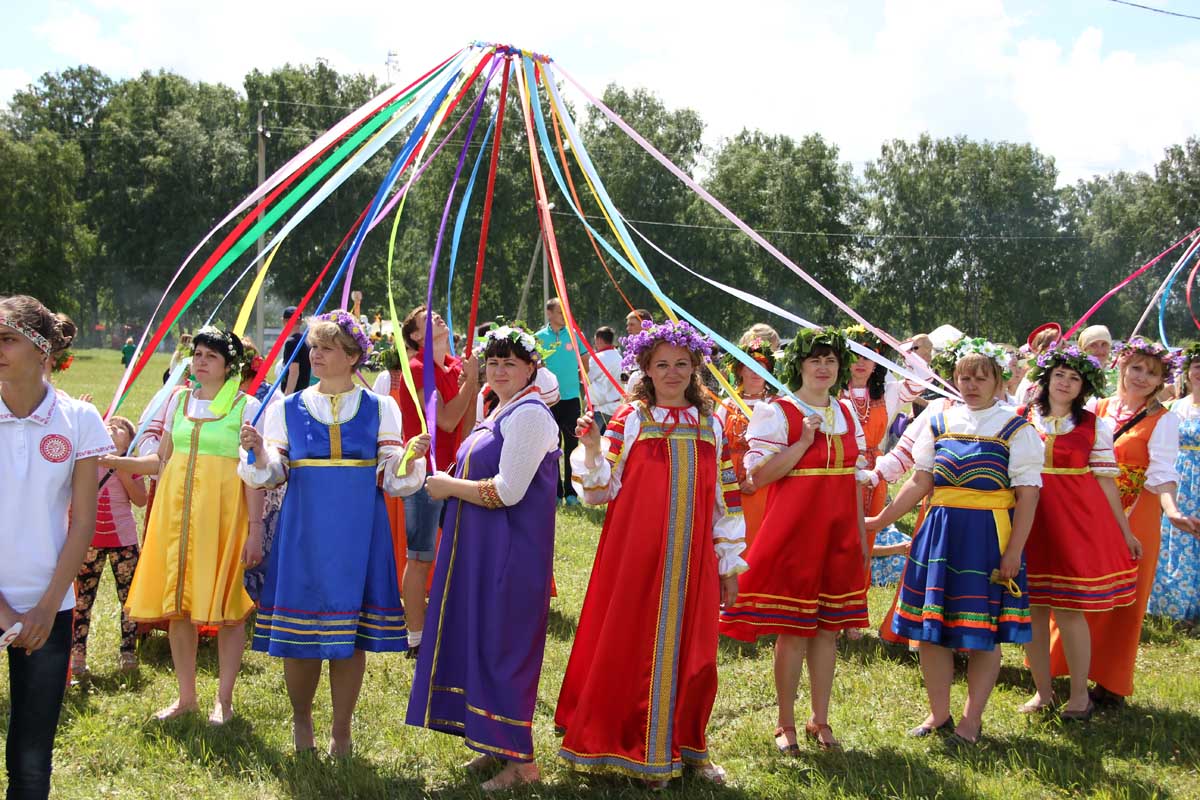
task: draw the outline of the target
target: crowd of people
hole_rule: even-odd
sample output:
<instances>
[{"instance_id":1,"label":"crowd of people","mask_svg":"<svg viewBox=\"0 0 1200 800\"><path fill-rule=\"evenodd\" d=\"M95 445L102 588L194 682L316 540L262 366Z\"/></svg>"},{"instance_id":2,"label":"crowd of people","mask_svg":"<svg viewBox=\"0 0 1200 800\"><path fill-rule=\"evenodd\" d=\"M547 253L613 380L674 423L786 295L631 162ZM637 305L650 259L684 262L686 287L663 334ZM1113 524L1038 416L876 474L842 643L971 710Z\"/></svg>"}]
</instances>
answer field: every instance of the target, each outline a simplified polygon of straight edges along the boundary
<instances>
[{"instance_id":1,"label":"crowd of people","mask_svg":"<svg viewBox=\"0 0 1200 800\"><path fill-rule=\"evenodd\" d=\"M539 780L532 729L552 595L556 507L608 506L553 720L562 738L556 753L574 770L626 774L659 788L686 770L719 784L728 777L708 752L707 729L718 689L717 640L773 637L777 717L773 740L783 758L800 753L802 736L823 751L842 747L829 722L839 645L870 626L866 590L894 571L895 597L879 636L918 653L930 710L907 734L966 749L978 744L1004 644L1022 644L1036 692L1018 711L1082 722L1133 695L1138 639L1147 612L1195 622L1200 609L1200 344L1173 351L1138 336L1119 344L1099 325L1068 342L1058 324L1041 326L1020 349L977 338L913 336L898 355L863 327L803 329L785 343L768 324L753 325L727 354L691 326L631 309L623 339L605 325L588 340L568 326L558 299L546 303L546 326L483 325L464 352L443 318L422 306L409 312L373 386L360 376L375 344L363 322L344 310L315 316L287 342L279 391L249 393L262 362L254 343L209 326L190 335L168 371L181 384L137 421L110 416L53 388L53 370L67 361L75 326L28 296L0 298L0 510L25 524L4 534L0 574L0 625L9 660L8 798L47 797L55 731L69 675L85 677L91 612L105 561L113 571L122 608L119 668L136 670L139 625L166 626L179 693L158 719L197 713L196 658L200 636L216 636L220 675L209 723L222 726L235 716L235 685L246 644L281 659L297 752L316 749L312 706L324 663L328 660L333 710L328 752L349 755L367 653L407 653L415 662L405 722L462 738L488 791ZM966 655L967 701L955 719L950 694L957 654ZM800 723L794 710L806 664L810 712ZM894 525L913 509L920 509L911 538ZM722 394L708 376L719 369L736 392ZM1070 676L1065 702L1054 696L1053 677ZM896 375L871 353L905 364ZM147 507L140 538L132 506Z\"/></svg>"}]
</instances>

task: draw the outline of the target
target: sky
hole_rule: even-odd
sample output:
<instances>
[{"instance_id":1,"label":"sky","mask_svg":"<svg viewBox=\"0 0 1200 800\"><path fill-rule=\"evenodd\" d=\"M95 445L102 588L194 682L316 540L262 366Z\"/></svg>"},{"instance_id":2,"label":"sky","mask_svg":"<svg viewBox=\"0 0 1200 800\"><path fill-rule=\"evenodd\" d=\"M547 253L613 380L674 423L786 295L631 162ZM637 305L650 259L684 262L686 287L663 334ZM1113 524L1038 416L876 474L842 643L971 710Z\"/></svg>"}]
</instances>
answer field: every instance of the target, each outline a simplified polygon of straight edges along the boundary
<instances>
[{"instance_id":1,"label":"sky","mask_svg":"<svg viewBox=\"0 0 1200 800\"><path fill-rule=\"evenodd\" d=\"M326 59L337 69L388 76L388 53L394 53L390 76L407 82L472 40L499 41L550 55L565 70L597 94L610 82L653 90L671 107L694 107L706 123L705 142L712 146L746 128L798 137L817 132L838 146L842 157L860 171L886 140L928 134L1031 143L1055 159L1062 183L1116 170L1152 170L1167 147L1200 131L1200 20L1168 16L1105 0L746 0L737 1L607 0L598 3L360 2L209 0L0 0L6 22L0 34L0 102L42 75L86 62L119 79L159 68L240 88L247 70ZM1140 0L1145 5L1200 17L1200 0Z\"/></svg>"}]
</instances>

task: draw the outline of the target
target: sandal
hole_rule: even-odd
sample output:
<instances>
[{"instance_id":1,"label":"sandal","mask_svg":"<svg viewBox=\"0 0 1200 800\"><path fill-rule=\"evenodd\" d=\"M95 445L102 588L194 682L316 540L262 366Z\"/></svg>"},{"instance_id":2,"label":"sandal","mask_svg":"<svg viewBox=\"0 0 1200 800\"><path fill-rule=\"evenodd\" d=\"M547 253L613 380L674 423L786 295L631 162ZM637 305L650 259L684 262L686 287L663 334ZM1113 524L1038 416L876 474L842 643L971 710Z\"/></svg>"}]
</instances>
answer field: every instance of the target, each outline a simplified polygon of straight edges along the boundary
<instances>
[{"instance_id":1,"label":"sandal","mask_svg":"<svg viewBox=\"0 0 1200 800\"><path fill-rule=\"evenodd\" d=\"M1083 711L1073 711L1065 709L1059 712L1059 718L1064 721L1069 722L1087 722L1091 720L1095 710L1095 706L1094 702L1089 701L1088 705Z\"/></svg>"},{"instance_id":2,"label":"sandal","mask_svg":"<svg viewBox=\"0 0 1200 800\"><path fill-rule=\"evenodd\" d=\"M906 735L911 738L924 738L936 733L944 736L953 734L956 726L955 722L952 716L948 716L944 722L937 726L924 722L918 726L909 730Z\"/></svg>"},{"instance_id":3,"label":"sandal","mask_svg":"<svg viewBox=\"0 0 1200 800\"><path fill-rule=\"evenodd\" d=\"M1125 706L1126 698L1113 692L1098 684L1094 688L1089 691L1089 699L1097 706L1115 708L1119 708Z\"/></svg>"},{"instance_id":4,"label":"sandal","mask_svg":"<svg viewBox=\"0 0 1200 800\"><path fill-rule=\"evenodd\" d=\"M486 754L479 754L470 761L461 766L469 772L478 773L482 773L490 770L495 767L503 764L502 760L492 755Z\"/></svg>"},{"instance_id":5,"label":"sandal","mask_svg":"<svg viewBox=\"0 0 1200 800\"><path fill-rule=\"evenodd\" d=\"M1031 700L1024 703L1019 707L1019 713L1026 715L1037 714L1054 710L1058 704L1057 698L1052 694L1049 702L1036 703Z\"/></svg>"},{"instance_id":6,"label":"sandal","mask_svg":"<svg viewBox=\"0 0 1200 800\"><path fill-rule=\"evenodd\" d=\"M798 756L800 752L800 746L796 743L786 743L786 737L784 745L780 745L778 741L780 737L785 737L789 733L795 736L797 729L793 726L778 726L774 732L775 742L776 746L780 753L790 756Z\"/></svg>"},{"instance_id":7,"label":"sandal","mask_svg":"<svg viewBox=\"0 0 1200 800\"><path fill-rule=\"evenodd\" d=\"M718 785L725 785L727 774L723 767L710 762L702 766L696 766L692 767L693 773L698 777L711 783Z\"/></svg>"},{"instance_id":8,"label":"sandal","mask_svg":"<svg viewBox=\"0 0 1200 800\"><path fill-rule=\"evenodd\" d=\"M970 739L960 734L955 730L950 736L945 739L945 749L950 752L955 752L966 749L971 749L975 748L981 743L982 737L982 723L974 739Z\"/></svg>"},{"instance_id":9,"label":"sandal","mask_svg":"<svg viewBox=\"0 0 1200 800\"><path fill-rule=\"evenodd\" d=\"M488 781L484 782L480 787L484 792L491 792L504 790L523 785L536 783L541 781L540 771L535 763L523 764L507 772L503 771ZM527 765L529 769L522 769Z\"/></svg>"},{"instance_id":10,"label":"sandal","mask_svg":"<svg viewBox=\"0 0 1200 800\"><path fill-rule=\"evenodd\" d=\"M807 737L817 743L820 750L825 751L842 751L842 746L835 738L831 727L827 724L819 724L810 719L805 725L805 733ZM831 741L826 741L820 738L822 732L826 733Z\"/></svg>"}]
</instances>

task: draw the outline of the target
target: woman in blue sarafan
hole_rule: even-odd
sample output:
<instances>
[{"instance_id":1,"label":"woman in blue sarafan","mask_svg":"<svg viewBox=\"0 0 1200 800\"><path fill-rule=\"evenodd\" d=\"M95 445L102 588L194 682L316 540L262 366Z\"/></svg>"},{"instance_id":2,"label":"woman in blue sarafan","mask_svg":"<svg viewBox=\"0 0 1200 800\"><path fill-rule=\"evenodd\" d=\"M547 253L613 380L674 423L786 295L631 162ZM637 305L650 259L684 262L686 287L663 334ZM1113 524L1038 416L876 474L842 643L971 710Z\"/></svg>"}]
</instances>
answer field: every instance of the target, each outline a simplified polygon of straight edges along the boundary
<instances>
[{"instance_id":1,"label":"woman in blue sarafan","mask_svg":"<svg viewBox=\"0 0 1200 800\"><path fill-rule=\"evenodd\" d=\"M383 494L404 495L413 493L424 483L427 434L409 441L407 461L396 401L352 385L353 372L364 363L372 345L359 324L348 312L335 311L310 320L307 334L312 370L320 382L269 407L263 439L251 425L242 426L242 449L255 455L253 466L244 455L239 470L244 481L254 487L270 488L288 482L269 559L253 640L253 649L283 658L285 683L293 709L293 736L297 752L314 748L312 706L324 659L329 661L333 717L329 753L346 756L352 751L351 722L364 676L366 652L398 652L408 648L389 523Z\"/></svg>"},{"instance_id":2,"label":"woman in blue sarafan","mask_svg":"<svg viewBox=\"0 0 1200 800\"><path fill-rule=\"evenodd\" d=\"M916 738L943 733L951 746L975 745L982 735L982 716L1001 667L1000 643L1029 643L1032 633L1023 550L1032 526L1040 491L1044 446L1032 425L996 402L995 395L1003 375L1004 350L980 339L961 345L953 377L964 402L937 414L913 446L915 472L888 507L866 523L870 530L891 524L931 493L929 512L913 540L901 583L892 632L920 643L919 653L931 714L908 734ZM957 726L950 712L950 691L954 673L953 654L956 649L969 650L967 703Z\"/></svg>"}]
</instances>

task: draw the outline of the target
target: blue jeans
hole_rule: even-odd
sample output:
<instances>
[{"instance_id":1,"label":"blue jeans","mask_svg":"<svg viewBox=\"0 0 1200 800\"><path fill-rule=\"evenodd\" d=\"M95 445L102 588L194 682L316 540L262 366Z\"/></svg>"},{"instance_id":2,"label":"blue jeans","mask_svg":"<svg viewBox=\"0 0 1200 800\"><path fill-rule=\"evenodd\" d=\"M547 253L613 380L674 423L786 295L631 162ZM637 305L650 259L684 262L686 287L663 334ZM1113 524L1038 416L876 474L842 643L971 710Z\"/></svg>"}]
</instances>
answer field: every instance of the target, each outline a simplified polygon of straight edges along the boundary
<instances>
[{"instance_id":1,"label":"blue jeans","mask_svg":"<svg viewBox=\"0 0 1200 800\"><path fill-rule=\"evenodd\" d=\"M43 647L31 654L22 649L8 648L10 699L10 710L6 744L7 800L44 800L50 793L53 745L66 686L69 659L72 637L72 610L65 610L56 615L48 640Z\"/></svg>"},{"instance_id":2,"label":"blue jeans","mask_svg":"<svg viewBox=\"0 0 1200 800\"><path fill-rule=\"evenodd\" d=\"M415 561L432 562L435 556L437 532L439 527L444 500L433 500L423 487L412 495L404 498L407 558Z\"/></svg>"}]
</instances>

